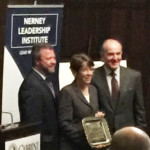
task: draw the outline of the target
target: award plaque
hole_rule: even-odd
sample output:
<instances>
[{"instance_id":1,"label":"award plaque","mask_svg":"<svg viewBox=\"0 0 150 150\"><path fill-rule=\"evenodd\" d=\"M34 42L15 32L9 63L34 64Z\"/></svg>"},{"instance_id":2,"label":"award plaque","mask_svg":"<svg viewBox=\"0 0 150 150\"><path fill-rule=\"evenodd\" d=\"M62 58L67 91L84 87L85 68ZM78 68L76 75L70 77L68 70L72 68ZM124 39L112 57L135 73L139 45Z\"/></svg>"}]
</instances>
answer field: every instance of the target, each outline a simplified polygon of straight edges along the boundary
<instances>
[{"instance_id":1,"label":"award plaque","mask_svg":"<svg viewBox=\"0 0 150 150\"><path fill-rule=\"evenodd\" d=\"M86 137L88 142L91 147L97 147L95 146L100 145L105 146L110 145L111 141L111 137L107 123L105 119L106 118L92 117L87 117L82 120L82 123Z\"/></svg>"}]
</instances>

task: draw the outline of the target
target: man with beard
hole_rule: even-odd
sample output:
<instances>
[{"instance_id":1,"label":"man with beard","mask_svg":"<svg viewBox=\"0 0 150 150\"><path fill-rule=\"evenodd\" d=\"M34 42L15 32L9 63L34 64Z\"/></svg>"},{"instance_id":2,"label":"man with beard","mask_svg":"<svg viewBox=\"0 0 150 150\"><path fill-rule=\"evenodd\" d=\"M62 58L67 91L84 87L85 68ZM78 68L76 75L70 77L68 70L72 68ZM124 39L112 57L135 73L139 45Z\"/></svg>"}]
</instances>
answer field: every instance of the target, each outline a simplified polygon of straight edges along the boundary
<instances>
[{"instance_id":1,"label":"man with beard","mask_svg":"<svg viewBox=\"0 0 150 150\"><path fill-rule=\"evenodd\" d=\"M41 123L40 129L41 131L41 150L47 150L51 149L54 150L58 150L58 129L57 122L56 101L53 88L51 83L46 80L50 73L54 73L55 72L56 60L55 54L53 49L51 45L49 44L35 44L32 49L32 65L33 67L30 73L27 75L22 84L19 91L19 106L21 122L26 123ZM51 87L48 85L51 84Z\"/></svg>"},{"instance_id":2,"label":"man with beard","mask_svg":"<svg viewBox=\"0 0 150 150\"><path fill-rule=\"evenodd\" d=\"M120 62L122 58L122 46L120 42L114 39L109 39L105 40L102 46L101 55L103 62L104 60L104 65L101 67L96 69L94 73L93 80L93 84L97 87L100 107L105 114L111 132L113 133L117 130L123 127L130 126L135 126L143 129L146 127L145 116L145 111L143 101L141 75L139 72L132 69L126 68L120 66Z\"/></svg>"}]
</instances>

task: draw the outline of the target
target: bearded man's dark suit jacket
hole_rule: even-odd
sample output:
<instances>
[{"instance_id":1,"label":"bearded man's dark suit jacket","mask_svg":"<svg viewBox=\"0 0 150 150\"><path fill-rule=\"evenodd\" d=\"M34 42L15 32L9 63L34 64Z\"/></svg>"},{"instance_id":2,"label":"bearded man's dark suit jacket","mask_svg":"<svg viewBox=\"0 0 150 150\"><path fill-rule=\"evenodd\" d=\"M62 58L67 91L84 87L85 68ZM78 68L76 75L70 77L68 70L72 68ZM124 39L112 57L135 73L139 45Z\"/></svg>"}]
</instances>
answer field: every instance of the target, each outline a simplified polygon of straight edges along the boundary
<instances>
[{"instance_id":1,"label":"bearded man's dark suit jacket","mask_svg":"<svg viewBox=\"0 0 150 150\"><path fill-rule=\"evenodd\" d=\"M26 77L21 86L19 92L19 106L21 122L26 123L41 123L40 129L42 134L41 138L42 150L48 149L52 148L54 150L58 150L58 122L54 96L52 94L50 89L47 85L46 81L36 72L33 69L32 72Z\"/></svg>"},{"instance_id":2,"label":"bearded man's dark suit jacket","mask_svg":"<svg viewBox=\"0 0 150 150\"><path fill-rule=\"evenodd\" d=\"M60 129L62 133L61 137L60 150L89 150L91 149L88 144L86 139L82 125L82 119L86 117L93 116L94 116L97 111L99 110L98 105L98 100L96 88L92 85L89 86L90 94L90 103L87 102L87 101L80 90L77 86L75 82L73 82L73 83L63 88L60 93L59 98L59 112L59 121Z\"/></svg>"},{"instance_id":3,"label":"bearded man's dark suit jacket","mask_svg":"<svg viewBox=\"0 0 150 150\"><path fill-rule=\"evenodd\" d=\"M100 107L101 107L105 114L105 116L109 125L110 130L114 131L126 126L136 126L145 129L146 125L145 118L145 111L143 101L142 85L141 78L141 74L138 72L134 70L128 68L120 67L120 96L115 107L113 107L110 94L109 89L107 82L104 66L100 67L95 70L92 82L96 87L98 91L99 103Z\"/></svg>"}]
</instances>

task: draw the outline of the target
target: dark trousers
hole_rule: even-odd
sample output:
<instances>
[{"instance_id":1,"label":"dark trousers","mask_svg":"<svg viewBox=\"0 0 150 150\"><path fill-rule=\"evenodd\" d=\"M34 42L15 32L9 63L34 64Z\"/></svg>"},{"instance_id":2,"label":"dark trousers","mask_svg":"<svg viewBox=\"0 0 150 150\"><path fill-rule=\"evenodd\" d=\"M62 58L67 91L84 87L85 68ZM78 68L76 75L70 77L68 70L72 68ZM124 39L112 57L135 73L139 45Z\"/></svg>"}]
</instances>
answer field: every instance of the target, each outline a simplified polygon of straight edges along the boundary
<instances>
[{"instance_id":1,"label":"dark trousers","mask_svg":"<svg viewBox=\"0 0 150 150\"><path fill-rule=\"evenodd\" d=\"M46 142L42 142L41 145L41 150L59 150L59 143Z\"/></svg>"}]
</instances>

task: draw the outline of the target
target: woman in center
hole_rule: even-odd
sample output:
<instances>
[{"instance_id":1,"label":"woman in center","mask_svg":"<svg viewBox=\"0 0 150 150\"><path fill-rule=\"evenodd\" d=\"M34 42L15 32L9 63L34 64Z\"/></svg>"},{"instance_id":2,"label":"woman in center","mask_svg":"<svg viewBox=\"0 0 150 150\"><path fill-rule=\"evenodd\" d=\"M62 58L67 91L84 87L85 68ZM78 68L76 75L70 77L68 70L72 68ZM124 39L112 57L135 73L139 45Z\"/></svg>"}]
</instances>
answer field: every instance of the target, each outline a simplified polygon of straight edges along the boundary
<instances>
[{"instance_id":1,"label":"woman in center","mask_svg":"<svg viewBox=\"0 0 150 150\"><path fill-rule=\"evenodd\" d=\"M70 68L75 78L72 84L66 86L60 91L59 100L59 112L58 114L59 118L59 122L61 133L60 146L60 150L90 150L92 149L89 145L86 139L84 131L82 125L82 119L86 117L94 116L99 117L103 117L104 113L103 112L99 112L98 101L97 93L96 89L92 84L91 86L91 82L93 75L93 68L94 64L92 60L85 54L76 54L72 56L70 64Z\"/></svg>"}]
</instances>

